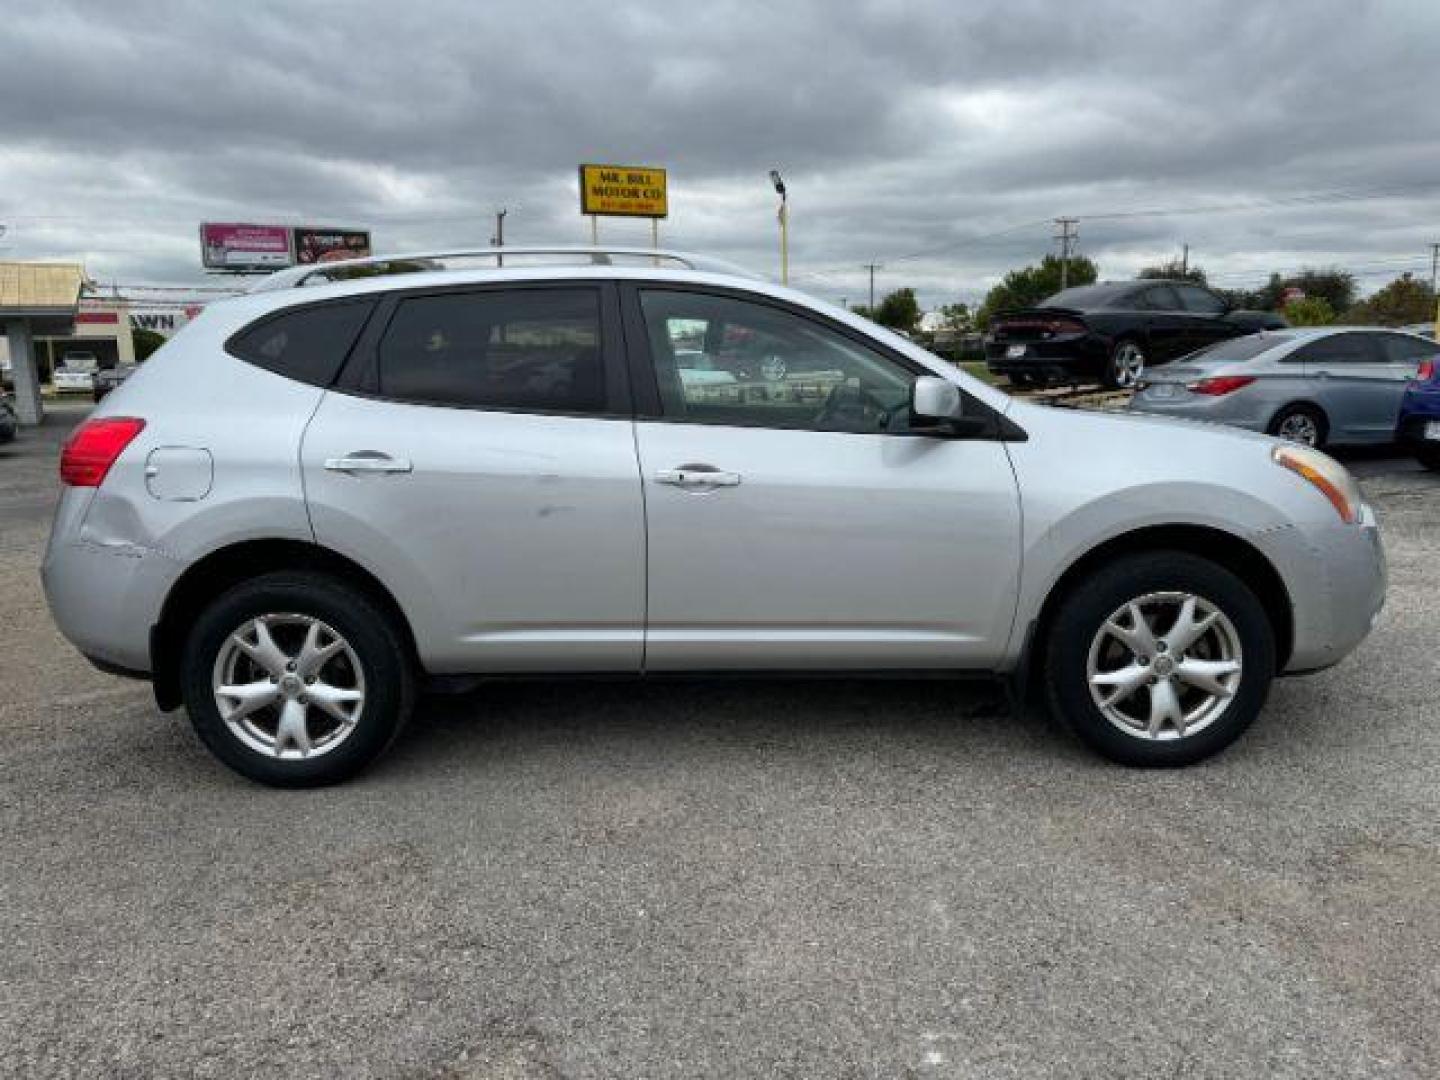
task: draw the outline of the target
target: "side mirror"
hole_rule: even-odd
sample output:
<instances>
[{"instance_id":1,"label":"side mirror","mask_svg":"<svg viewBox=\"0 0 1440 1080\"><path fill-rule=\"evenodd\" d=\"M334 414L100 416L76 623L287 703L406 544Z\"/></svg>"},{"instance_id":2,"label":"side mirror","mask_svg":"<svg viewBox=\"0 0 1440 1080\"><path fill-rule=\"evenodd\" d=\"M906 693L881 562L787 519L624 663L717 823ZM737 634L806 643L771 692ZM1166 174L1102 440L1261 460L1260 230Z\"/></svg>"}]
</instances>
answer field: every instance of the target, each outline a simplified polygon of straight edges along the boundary
<instances>
[{"instance_id":1,"label":"side mirror","mask_svg":"<svg viewBox=\"0 0 1440 1080\"><path fill-rule=\"evenodd\" d=\"M963 405L959 388L947 380L934 376L923 376L916 379L911 388L910 409L913 418L934 421L954 420L962 417Z\"/></svg>"}]
</instances>

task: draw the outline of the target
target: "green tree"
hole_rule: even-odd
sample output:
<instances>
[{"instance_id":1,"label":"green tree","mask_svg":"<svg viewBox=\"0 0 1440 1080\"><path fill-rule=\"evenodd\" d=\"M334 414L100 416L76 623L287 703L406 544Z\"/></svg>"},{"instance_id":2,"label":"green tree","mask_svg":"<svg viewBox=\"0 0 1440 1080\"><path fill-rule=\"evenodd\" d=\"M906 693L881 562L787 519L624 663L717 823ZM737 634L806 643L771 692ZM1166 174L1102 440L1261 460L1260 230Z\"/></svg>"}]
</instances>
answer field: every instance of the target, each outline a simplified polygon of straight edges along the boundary
<instances>
[{"instance_id":1,"label":"green tree","mask_svg":"<svg viewBox=\"0 0 1440 1080\"><path fill-rule=\"evenodd\" d=\"M1233 307L1252 310L1279 310L1284 304L1285 293L1292 288L1300 289L1307 298L1323 298L1333 312L1347 312L1355 303L1356 282L1353 274L1336 267L1324 268L1306 268L1294 274L1286 275L1272 273L1265 285L1255 289L1217 290Z\"/></svg>"},{"instance_id":2,"label":"green tree","mask_svg":"<svg viewBox=\"0 0 1440 1080\"><path fill-rule=\"evenodd\" d=\"M1062 266L1059 257L1047 254L1039 264L1012 271L990 290L976 315L975 324L982 329L986 328L994 314L1000 311L1034 306L1060 290ZM1067 287L1092 284L1098 279L1098 266L1086 256L1075 255L1070 258L1067 279Z\"/></svg>"},{"instance_id":3,"label":"green tree","mask_svg":"<svg viewBox=\"0 0 1440 1080\"><path fill-rule=\"evenodd\" d=\"M1331 324L1335 319L1335 311L1323 296L1308 296L1302 299L1293 300L1282 309L1283 316L1292 326L1315 326Z\"/></svg>"},{"instance_id":4,"label":"green tree","mask_svg":"<svg viewBox=\"0 0 1440 1080\"><path fill-rule=\"evenodd\" d=\"M908 332L912 331L919 322L921 311L913 289L908 287L895 290L884 297L877 306L872 317L875 322L892 329Z\"/></svg>"},{"instance_id":5,"label":"green tree","mask_svg":"<svg viewBox=\"0 0 1440 1080\"><path fill-rule=\"evenodd\" d=\"M1368 324L1397 326L1434 320L1436 315L1436 298L1429 285L1407 272L1363 301L1355 305L1346 312L1343 321L1352 324Z\"/></svg>"},{"instance_id":6,"label":"green tree","mask_svg":"<svg viewBox=\"0 0 1440 1080\"><path fill-rule=\"evenodd\" d=\"M1205 271L1200 266L1187 266L1179 259L1173 258L1167 262L1141 268L1136 277L1140 279L1156 279L1189 281L1202 286L1207 284Z\"/></svg>"},{"instance_id":7,"label":"green tree","mask_svg":"<svg viewBox=\"0 0 1440 1080\"><path fill-rule=\"evenodd\" d=\"M132 341L135 359L137 363L145 360L166 342L166 338L158 332L147 328L133 328L132 333Z\"/></svg>"},{"instance_id":8,"label":"green tree","mask_svg":"<svg viewBox=\"0 0 1440 1080\"><path fill-rule=\"evenodd\" d=\"M1321 269L1307 268L1284 279L1282 289L1299 288L1307 298L1320 298L1326 301L1333 312L1344 312L1354 305L1356 294L1356 282L1353 274L1335 267Z\"/></svg>"}]
</instances>

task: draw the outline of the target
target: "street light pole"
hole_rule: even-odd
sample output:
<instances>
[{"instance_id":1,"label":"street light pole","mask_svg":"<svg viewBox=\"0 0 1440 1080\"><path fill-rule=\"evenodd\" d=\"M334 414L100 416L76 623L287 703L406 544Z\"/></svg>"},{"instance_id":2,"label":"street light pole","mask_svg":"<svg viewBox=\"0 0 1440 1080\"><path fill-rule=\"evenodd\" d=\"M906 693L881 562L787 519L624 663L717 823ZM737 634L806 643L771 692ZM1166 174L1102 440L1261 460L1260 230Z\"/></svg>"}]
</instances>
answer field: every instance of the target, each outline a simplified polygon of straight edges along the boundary
<instances>
[{"instance_id":1,"label":"street light pole","mask_svg":"<svg viewBox=\"0 0 1440 1080\"><path fill-rule=\"evenodd\" d=\"M778 219L780 228L781 282L788 285L788 203L787 190L778 170L772 169L769 175L775 189L781 200L778 212Z\"/></svg>"},{"instance_id":2,"label":"street light pole","mask_svg":"<svg viewBox=\"0 0 1440 1080\"><path fill-rule=\"evenodd\" d=\"M509 210L503 208L496 211L495 218L496 227L495 234L492 238L491 245L503 250L504 242L504 220ZM503 266L503 254L498 254L497 259L497 266Z\"/></svg>"}]
</instances>

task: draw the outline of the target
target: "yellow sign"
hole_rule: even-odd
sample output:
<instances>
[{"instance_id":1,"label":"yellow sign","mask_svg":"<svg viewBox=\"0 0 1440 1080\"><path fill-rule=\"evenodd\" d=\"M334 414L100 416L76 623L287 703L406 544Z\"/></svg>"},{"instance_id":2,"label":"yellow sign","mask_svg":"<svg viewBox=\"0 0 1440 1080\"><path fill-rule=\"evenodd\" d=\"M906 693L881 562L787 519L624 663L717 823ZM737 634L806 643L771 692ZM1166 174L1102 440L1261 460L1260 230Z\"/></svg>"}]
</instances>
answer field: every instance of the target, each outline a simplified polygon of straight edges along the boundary
<instances>
[{"instance_id":1,"label":"yellow sign","mask_svg":"<svg viewBox=\"0 0 1440 1080\"><path fill-rule=\"evenodd\" d=\"M582 214L610 216L633 216L659 218L668 217L667 178L665 169L636 166L586 164L579 166Z\"/></svg>"}]
</instances>

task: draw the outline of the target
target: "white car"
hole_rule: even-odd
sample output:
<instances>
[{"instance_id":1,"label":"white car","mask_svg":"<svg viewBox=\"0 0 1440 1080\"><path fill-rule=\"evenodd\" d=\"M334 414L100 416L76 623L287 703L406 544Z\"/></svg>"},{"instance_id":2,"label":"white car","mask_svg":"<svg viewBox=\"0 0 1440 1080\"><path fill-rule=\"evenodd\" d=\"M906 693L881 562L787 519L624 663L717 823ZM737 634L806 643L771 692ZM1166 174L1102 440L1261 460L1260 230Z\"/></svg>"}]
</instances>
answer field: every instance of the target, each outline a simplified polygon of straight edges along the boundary
<instances>
[{"instance_id":1,"label":"white car","mask_svg":"<svg viewBox=\"0 0 1440 1080\"><path fill-rule=\"evenodd\" d=\"M92 394L94 389L94 376L92 372L64 367L58 367L55 371L52 378L52 385L57 392L64 393L79 393Z\"/></svg>"}]
</instances>

